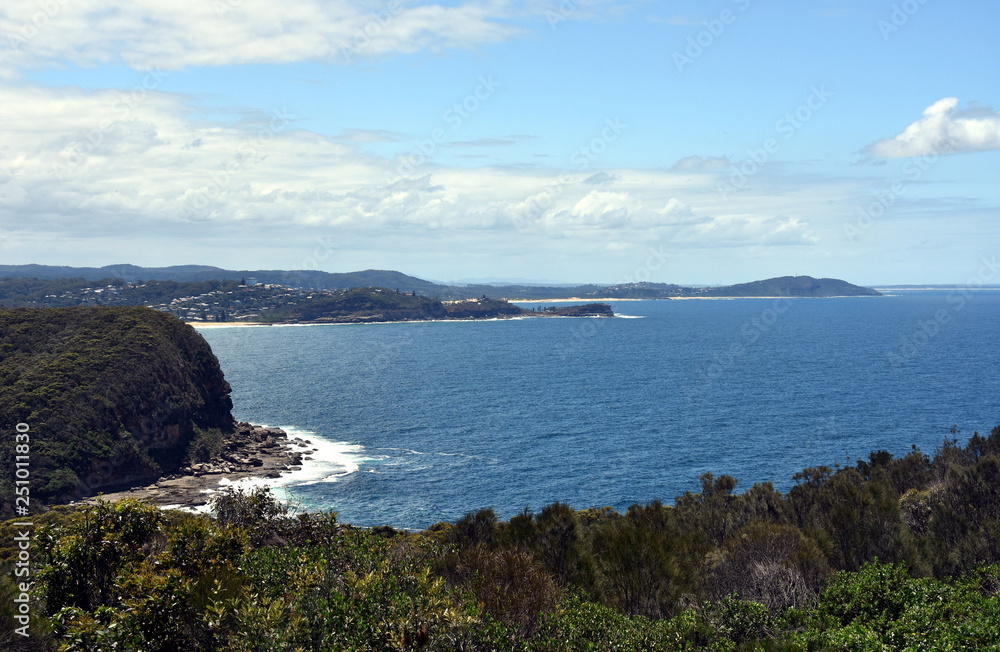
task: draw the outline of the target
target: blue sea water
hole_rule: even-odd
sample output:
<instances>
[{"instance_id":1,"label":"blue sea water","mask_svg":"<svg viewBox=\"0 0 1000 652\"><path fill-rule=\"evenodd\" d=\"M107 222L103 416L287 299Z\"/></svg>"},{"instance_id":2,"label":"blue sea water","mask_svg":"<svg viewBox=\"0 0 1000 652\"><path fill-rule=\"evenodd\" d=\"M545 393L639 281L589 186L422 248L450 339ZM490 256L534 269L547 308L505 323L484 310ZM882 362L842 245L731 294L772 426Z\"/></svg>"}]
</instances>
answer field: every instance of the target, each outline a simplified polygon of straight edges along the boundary
<instances>
[{"instance_id":1,"label":"blue sea water","mask_svg":"<svg viewBox=\"0 0 1000 652\"><path fill-rule=\"evenodd\" d=\"M283 492L305 509L335 509L345 523L419 529L488 506L504 518L560 500L578 508L609 505L617 509L698 490L698 475L707 471L739 478L738 491L767 480L783 491L793 485L792 475L808 466L849 464L877 449L905 455L913 444L931 454L957 425L960 440L1000 424L1000 291L919 291L872 298L687 300L613 302L616 319L522 319L493 321L202 329L233 388L234 414L240 420L285 427L316 449L305 468L278 481Z\"/></svg>"}]
</instances>

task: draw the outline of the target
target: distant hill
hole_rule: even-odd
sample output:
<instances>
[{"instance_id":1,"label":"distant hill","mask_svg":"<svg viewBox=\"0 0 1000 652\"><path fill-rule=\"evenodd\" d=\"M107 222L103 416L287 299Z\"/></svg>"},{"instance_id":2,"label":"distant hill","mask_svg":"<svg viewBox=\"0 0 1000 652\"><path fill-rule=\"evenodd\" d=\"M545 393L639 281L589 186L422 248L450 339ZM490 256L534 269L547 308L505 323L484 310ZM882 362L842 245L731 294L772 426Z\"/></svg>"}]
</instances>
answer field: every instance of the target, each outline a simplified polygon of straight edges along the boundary
<instances>
[{"instance_id":1,"label":"distant hill","mask_svg":"<svg viewBox=\"0 0 1000 652\"><path fill-rule=\"evenodd\" d=\"M126 264L110 265L98 268L84 267L30 265L0 265L0 277L51 279L82 278L88 281L119 279L131 282L140 281L165 281L192 282L241 280L251 278L265 284L275 284L308 289L345 289L374 286L395 288L402 291L429 294L440 292L443 286L398 272L385 270L368 270L346 273L332 273L314 270L228 270L212 266L192 265L151 268Z\"/></svg>"},{"instance_id":2,"label":"distant hill","mask_svg":"<svg viewBox=\"0 0 1000 652\"><path fill-rule=\"evenodd\" d=\"M702 296L728 297L767 297L771 296L806 297L862 296L877 296L881 294L875 290L855 285L842 280L826 278L818 279L807 276L786 276L717 288L707 288L702 292Z\"/></svg>"},{"instance_id":3,"label":"distant hill","mask_svg":"<svg viewBox=\"0 0 1000 652\"><path fill-rule=\"evenodd\" d=\"M381 287L444 300L458 300L478 298L483 296L513 300L604 299L662 299L680 297L737 297L770 296L820 297L839 296L877 296L879 292L837 279L817 279L807 276L787 276L722 287L687 287L674 284L645 282L608 285L589 284L573 286L499 285L443 285L391 270L367 270L345 273L334 273L312 270L227 270L210 266L192 265L152 268L121 264L95 268L81 268L37 265L0 265L0 278L31 278L57 280L74 278L89 281L106 281L110 279L121 279L125 281L171 281L184 283L254 279L259 283L311 290L342 290L366 287Z\"/></svg>"}]
</instances>

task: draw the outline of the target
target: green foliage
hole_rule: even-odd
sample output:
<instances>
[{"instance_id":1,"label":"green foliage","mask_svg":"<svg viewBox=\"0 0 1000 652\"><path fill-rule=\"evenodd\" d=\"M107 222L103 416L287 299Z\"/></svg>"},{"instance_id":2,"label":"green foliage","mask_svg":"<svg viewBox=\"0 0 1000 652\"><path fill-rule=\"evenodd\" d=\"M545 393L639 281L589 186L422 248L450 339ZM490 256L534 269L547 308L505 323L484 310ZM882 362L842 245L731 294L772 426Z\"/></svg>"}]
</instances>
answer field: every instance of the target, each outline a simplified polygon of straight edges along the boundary
<instances>
[{"instance_id":1,"label":"green foliage","mask_svg":"<svg viewBox=\"0 0 1000 652\"><path fill-rule=\"evenodd\" d=\"M764 483L737 495L735 478L703 474L700 493L684 494L673 507L656 502L632 506L622 515L609 508L577 511L560 502L501 521L491 508L469 513L454 524L439 524L420 534L385 528L363 530L338 523L334 513L294 514L263 488L221 492L213 502L214 516L161 512L135 499L38 515L36 582L30 597L38 614L36 648L72 650L491 650L515 652L590 650L921 650L1000 649L1000 561L995 543L1000 537L1000 428L987 438L975 435L964 448L950 440L931 458L915 450L900 459L879 451L849 468L806 468L786 496ZM0 561L9 568L18 553L5 542ZM0 623L14 622L9 600L0 607ZM12 541L13 523L0 525L3 541ZM17 589L8 581L0 581L0 599ZM117 451L115 439L102 444Z\"/></svg>"},{"instance_id":2,"label":"green foliage","mask_svg":"<svg viewBox=\"0 0 1000 652\"><path fill-rule=\"evenodd\" d=\"M288 507L274 499L267 488L258 486L249 490L241 488L231 489L221 492L213 498L211 505L219 524L225 527L240 529L246 533L252 545L258 546L271 536L279 536L275 524L287 515Z\"/></svg>"},{"instance_id":3,"label":"green foliage","mask_svg":"<svg viewBox=\"0 0 1000 652\"><path fill-rule=\"evenodd\" d=\"M532 554L522 549L491 551L481 547L476 547L462 555L455 573L462 584L470 589L477 604L481 605L484 612L508 628L513 636L519 639L530 638L536 631L540 614L552 612L559 603L562 591L553 578Z\"/></svg>"},{"instance_id":4,"label":"green foliage","mask_svg":"<svg viewBox=\"0 0 1000 652\"><path fill-rule=\"evenodd\" d=\"M37 577L43 587L42 596L45 612L51 615L66 607L75 607L87 611L117 603L122 589L116 582L118 574L135 566L145 559L147 552L144 548L162 523L162 513L154 507L133 499L126 499L116 503L100 502L95 506L83 508L66 526L43 526L36 535L44 564Z\"/></svg>"},{"instance_id":5,"label":"green foliage","mask_svg":"<svg viewBox=\"0 0 1000 652\"><path fill-rule=\"evenodd\" d=\"M533 546L545 568L561 583L579 582L588 583L592 562L587 552L581 524L576 512L565 504L556 502L545 507L536 515L534 524L536 536Z\"/></svg>"},{"instance_id":6,"label":"green foliage","mask_svg":"<svg viewBox=\"0 0 1000 652\"><path fill-rule=\"evenodd\" d=\"M810 630L792 637L815 649L871 650L884 649L917 650L1000 649L1000 603L995 595L986 595L981 590L980 577L947 582L926 578L911 578L902 566L870 563L855 573L838 573L824 592L809 622Z\"/></svg>"},{"instance_id":7,"label":"green foliage","mask_svg":"<svg viewBox=\"0 0 1000 652\"><path fill-rule=\"evenodd\" d=\"M660 618L669 613L681 592L682 584L676 556L677 534L672 511L656 502L645 507L633 506L624 518L607 521L597 528L593 537L593 553L597 569L597 593L605 604L610 604L626 615L641 615L651 618Z\"/></svg>"},{"instance_id":8,"label":"green foliage","mask_svg":"<svg viewBox=\"0 0 1000 652\"><path fill-rule=\"evenodd\" d=\"M537 638L528 649L539 650L582 650L624 652L643 652L660 649L679 649L665 646L672 642L669 633L642 617L631 618L612 608L586 601L575 596L567 600L558 612L543 618Z\"/></svg>"}]
</instances>

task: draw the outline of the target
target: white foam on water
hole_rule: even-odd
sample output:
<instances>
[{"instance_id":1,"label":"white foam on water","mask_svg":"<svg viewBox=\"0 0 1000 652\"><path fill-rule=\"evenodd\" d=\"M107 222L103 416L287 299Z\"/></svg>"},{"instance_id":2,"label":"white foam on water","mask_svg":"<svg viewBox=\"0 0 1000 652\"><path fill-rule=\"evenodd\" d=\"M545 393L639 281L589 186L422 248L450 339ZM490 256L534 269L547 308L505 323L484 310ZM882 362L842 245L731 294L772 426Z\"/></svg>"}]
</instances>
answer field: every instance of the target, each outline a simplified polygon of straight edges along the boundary
<instances>
[{"instance_id":1,"label":"white foam on water","mask_svg":"<svg viewBox=\"0 0 1000 652\"><path fill-rule=\"evenodd\" d=\"M315 432L292 426L278 426L288 434L288 441L294 450L302 453L303 459L301 466L298 470L284 472L277 478L248 477L234 481L227 478L220 479L219 487L252 488L261 486L270 488L277 498L287 501L294 499L289 488L328 482L335 482L351 474L359 472L363 463L383 458L379 456L367 455L363 446L347 442L332 440ZM300 439L304 446L299 446L300 441L295 441Z\"/></svg>"},{"instance_id":2,"label":"white foam on water","mask_svg":"<svg viewBox=\"0 0 1000 652\"><path fill-rule=\"evenodd\" d=\"M380 458L366 454L364 447L358 444L332 440L314 432L290 426L280 426L288 434L288 438L303 454L303 458L308 457L313 459L303 460L301 469L287 474L275 480L276 486L294 486L309 485L324 482L333 482L359 471L362 463ZM298 447L295 438L309 442L304 447Z\"/></svg>"}]
</instances>

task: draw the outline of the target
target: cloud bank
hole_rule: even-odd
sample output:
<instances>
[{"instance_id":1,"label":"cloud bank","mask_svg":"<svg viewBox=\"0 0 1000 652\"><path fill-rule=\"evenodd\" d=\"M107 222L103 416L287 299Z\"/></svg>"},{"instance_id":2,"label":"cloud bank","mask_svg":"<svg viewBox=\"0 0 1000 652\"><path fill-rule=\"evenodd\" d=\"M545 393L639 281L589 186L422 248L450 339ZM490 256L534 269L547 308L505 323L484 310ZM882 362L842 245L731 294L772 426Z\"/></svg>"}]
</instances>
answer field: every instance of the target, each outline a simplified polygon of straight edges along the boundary
<instances>
[{"instance_id":1,"label":"cloud bank","mask_svg":"<svg viewBox=\"0 0 1000 652\"><path fill-rule=\"evenodd\" d=\"M155 235L216 245L209 235L236 240L272 239L275 232L334 234L345 247L374 242L388 232L403 234L414 243L434 241L433 248L495 249L500 235L514 245L537 251L626 248L654 241L675 241L687 247L782 245L807 245L816 241L800 196L778 201L748 189L737 204L725 201L715 189L725 170L693 177L686 171L618 169L599 172L590 168L447 167L429 159L401 176L396 159L366 153L362 146L373 138L406 142L403 134L352 132L332 138L296 127L295 117L279 107L268 113L249 114L237 124L203 120L179 95L144 89L142 93L0 84L0 106L18 106L0 124L0 244L29 247L43 241L116 242L126 251L128 240Z\"/></svg>"},{"instance_id":2,"label":"cloud bank","mask_svg":"<svg viewBox=\"0 0 1000 652\"><path fill-rule=\"evenodd\" d=\"M0 51L0 76L17 77L18 70L67 63L83 67L119 63L138 70L175 70L192 67L258 63L280 64L301 61L347 62L393 54L468 48L512 39L522 31L504 22L512 13L506 2L474 0L450 6L430 4L413 6L402 0L372 1L322 0L189 0L185 1L137 0L113 4L97 0L52 0L43 4L34 0L7 0L0 9L0 31L8 48Z\"/></svg>"}]
</instances>

